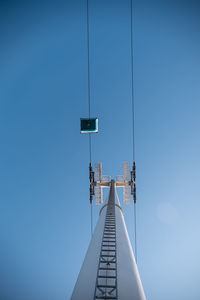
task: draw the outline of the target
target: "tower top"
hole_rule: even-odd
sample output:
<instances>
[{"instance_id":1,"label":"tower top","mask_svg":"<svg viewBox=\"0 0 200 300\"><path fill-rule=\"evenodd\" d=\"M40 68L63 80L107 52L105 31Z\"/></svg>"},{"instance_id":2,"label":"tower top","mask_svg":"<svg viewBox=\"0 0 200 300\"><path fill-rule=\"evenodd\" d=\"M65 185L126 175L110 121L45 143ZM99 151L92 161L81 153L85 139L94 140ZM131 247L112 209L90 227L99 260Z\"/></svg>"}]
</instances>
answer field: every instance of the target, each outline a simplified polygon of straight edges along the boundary
<instances>
[{"instance_id":1,"label":"tower top","mask_svg":"<svg viewBox=\"0 0 200 300\"><path fill-rule=\"evenodd\" d=\"M95 197L95 204L100 206L103 202L103 188L107 188L111 186L111 183L115 184L116 187L120 187L124 189L124 203L126 204L130 204L131 202L130 198L132 194L134 197L135 202L136 200L136 193L135 178L136 180L135 171L135 166L133 166L132 172L130 169L130 163L128 162L124 162L123 165L123 175L120 175L116 176L116 180L112 179L111 178L110 176L106 175L102 175L102 163L95 163L95 167L93 172L92 166L91 163L89 167L90 175L90 203L92 203L93 197L94 195Z\"/></svg>"}]
</instances>

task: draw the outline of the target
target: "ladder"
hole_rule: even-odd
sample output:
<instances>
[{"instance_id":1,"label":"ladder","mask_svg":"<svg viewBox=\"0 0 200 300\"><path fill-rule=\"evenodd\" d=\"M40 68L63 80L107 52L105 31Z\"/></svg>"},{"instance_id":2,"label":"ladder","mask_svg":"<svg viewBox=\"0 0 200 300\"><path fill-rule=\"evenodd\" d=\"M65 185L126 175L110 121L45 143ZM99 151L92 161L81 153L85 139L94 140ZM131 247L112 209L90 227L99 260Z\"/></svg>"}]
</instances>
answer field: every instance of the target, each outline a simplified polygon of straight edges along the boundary
<instances>
[{"instance_id":1,"label":"ladder","mask_svg":"<svg viewBox=\"0 0 200 300\"><path fill-rule=\"evenodd\" d=\"M117 299L117 270L116 235L116 230L115 211L115 207L114 192L111 184L110 196L109 197L106 215L105 221L102 241L98 267L94 298L94 300L99 299L108 299L106 300Z\"/></svg>"}]
</instances>

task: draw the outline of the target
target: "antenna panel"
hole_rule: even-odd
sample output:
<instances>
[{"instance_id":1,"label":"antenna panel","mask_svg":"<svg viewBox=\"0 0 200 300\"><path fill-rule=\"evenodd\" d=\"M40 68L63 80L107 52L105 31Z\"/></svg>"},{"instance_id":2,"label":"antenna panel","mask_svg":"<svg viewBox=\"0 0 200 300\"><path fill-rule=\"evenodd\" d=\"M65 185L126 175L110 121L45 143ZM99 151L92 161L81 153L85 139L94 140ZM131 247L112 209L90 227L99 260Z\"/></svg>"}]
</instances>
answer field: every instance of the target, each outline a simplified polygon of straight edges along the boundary
<instances>
[{"instance_id":1,"label":"antenna panel","mask_svg":"<svg viewBox=\"0 0 200 300\"><path fill-rule=\"evenodd\" d=\"M94 174L94 180L98 182L102 180L102 163L95 163Z\"/></svg>"},{"instance_id":2,"label":"antenna panel","mask_svg":"<svg viewBox=\"0 0 200 300\"><path fill-rule=\"evenodd\" d=\"M124 180L124 176L122 175L117 175L116 177L116 181L123 182Z\"/></svg>"},{"instance_id":3,"label":"antenna panel","mask_svg":"<svg viewBox=\"0 0 200 300\"><path fill-rule=\"evenodd\" d=\"M129 185L125 185L127 186L124 186L124 204L127 204L125 205L131 204L131 187Z\"/></svg>"},{"instance_id":4,"label":"antenna panel","mask_svg":"<svg viewBox=\"0 0 200 300\"><path fill-rule=\"evenodd\" d=\"M131 175L130 170L130 163L129 162L125 162L123 163L124 177L124 181L130 181L131 180L131 176L130 173Z\"/></svg>"},{"instance_id":5,"label":"antenna panel","mask_svg":"<svg viewBox=\"0 0 200 300\"><path fill-rule=\"evenodd\" d=\"M102 175L102 182L107 182L111 180L111 176L106 175Z\"/></svg>"},{"instance_id":6,"label":"antenna panel","mask_svg":"<svg viewBox=\"0 0 200 300\"><path fill-rule=\"evenodd\" d=\"M102 187L100 186L95 186L94 193L95 191L95 204L97 205L101 205L103 202L103 194Z\"/></svg>"}]
</instances>

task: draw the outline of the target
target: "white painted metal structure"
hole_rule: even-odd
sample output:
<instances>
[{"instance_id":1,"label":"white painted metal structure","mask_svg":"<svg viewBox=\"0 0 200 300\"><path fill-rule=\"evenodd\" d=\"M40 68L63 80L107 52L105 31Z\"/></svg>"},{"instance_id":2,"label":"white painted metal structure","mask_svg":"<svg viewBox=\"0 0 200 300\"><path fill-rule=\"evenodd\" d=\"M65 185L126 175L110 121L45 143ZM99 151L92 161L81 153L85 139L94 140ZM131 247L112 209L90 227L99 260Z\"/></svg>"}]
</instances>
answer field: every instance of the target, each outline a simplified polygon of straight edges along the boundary
<instances>
[{"instance_id":1,"label":"white painted metal structure","mask_svg":"<svg viewBox=\"0 0 200 300\"><path fill-rule=\"evenodd\" d=\"M146 300L145 296L131 245L125 223L123 214L116 191L116 184L113 179L110 184L110 191L108 201L101 209L99 218L80 272L70 300L91 300L98 299L135 300Z\"/></svg>"}]
</instances>

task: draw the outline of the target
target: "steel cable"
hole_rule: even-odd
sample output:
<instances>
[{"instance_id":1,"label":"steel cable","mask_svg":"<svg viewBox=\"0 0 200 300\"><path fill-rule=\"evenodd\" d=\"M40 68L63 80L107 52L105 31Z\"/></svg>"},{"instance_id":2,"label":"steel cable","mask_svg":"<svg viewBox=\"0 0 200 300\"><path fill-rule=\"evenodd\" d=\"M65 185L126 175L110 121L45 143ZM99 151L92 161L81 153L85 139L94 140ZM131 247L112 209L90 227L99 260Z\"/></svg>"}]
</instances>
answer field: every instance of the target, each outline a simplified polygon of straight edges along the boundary
<instances>
[{"instance_id":1,"label":"steel cable","mask_svg":"<svg viewBox=\"0 0 200 300\"><path fill-rule=\"evenodd\" d=\"M130 24L131 46L131 85L132 111L132 136L133 154L133 165L135 162L135 117L134 96L134 83L133 64L133 2L134 1L130 0L130 11L131 17L130 15L131 20ZM134 237L135 249L135 253L136 263L137 261L137 228L136 209L136 199L134 202Z\"/></svg>"},{"instance_id":2,"label":"steel cable","mask_svg":"<svg viewBox=\"0 0 200 300\"><path fill-rule=\"evenodd\" d=\"M91 109L90 98L91 95L90 94L90 42L89 25L89 0L87 0L87 35L87 59L88 83L88 116L90 120ZM89 132L89 163L91 166L92 154L91 139L91 135ZM93 233L93 218L92 201L91 203L91 237Z\"/></svg>"}]
</instances>

